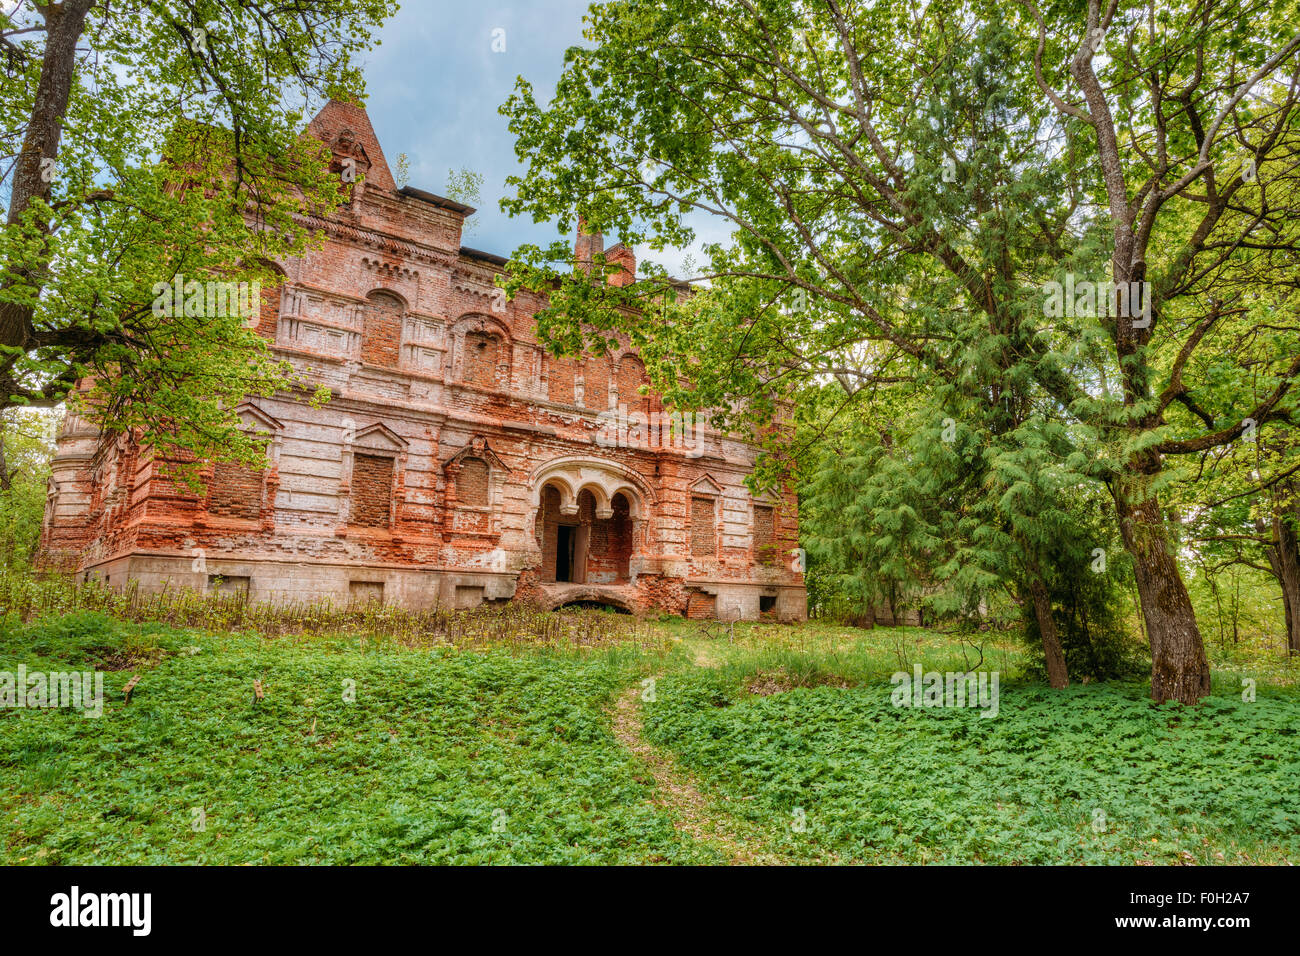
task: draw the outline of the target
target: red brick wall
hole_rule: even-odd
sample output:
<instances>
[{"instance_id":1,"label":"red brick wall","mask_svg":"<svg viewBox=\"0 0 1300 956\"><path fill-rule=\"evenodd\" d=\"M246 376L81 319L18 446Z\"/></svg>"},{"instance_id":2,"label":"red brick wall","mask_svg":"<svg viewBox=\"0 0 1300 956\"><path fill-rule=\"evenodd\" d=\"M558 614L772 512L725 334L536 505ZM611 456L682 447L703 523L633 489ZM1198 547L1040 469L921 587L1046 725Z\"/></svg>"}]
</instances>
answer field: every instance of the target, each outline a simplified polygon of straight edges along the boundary
<instances>
[{"instance_id":1,"label":"red brick wall","mask_svg":"<svg viewBox=\"0 0 1300 956\"><path fill-rule=\"evenodd\" d=\"M692 497L691 503L690 545L692 554L696 556L712 556L716 554L716 511L714 499L705 497Z\"/></svg>"},{"instance_id":2,"label":"red brick wall","mask_svg":"<svg viewBox=\"0 0 1300 956\"><path fill-rule=\"evenodd\" d=\"M362 338L362 361L369 364L394 369L398 366L402 324L402 304L393 296L377 292L368 296Z\"/></svg>"},{"instance_id":3,"label":"red brick wall","mask_svg":"<svg viewBox=\"0 0 1300 956\"><path fill-rule=\"evenodd\" d=\"M497 383L497 367L499 363L500 342L497 336L484 332L470 332L465 335L464 346L464 378L466 382L488 387L495 387Z\"/></svg>"},{"instance_id":4,"label":"red brick wall","mask_svg":"<svg viewBox=\"0 0 1300 956\"><path fill-rule=\"evenodd\" d=\"M260 294L260 307L256 329L258 333L273 342L276 337L281 296L281 289L279 285L263 287Z\"/></svg>"},{"instance_id":5,"label":"red brick wall","mask_svg":"<svg viewBox=\"0 0 1300 956\"><path fill-rule=\"evenodd\" d=\"M634 356L626 355L620 361L617 375L619 403L626 406L629 414L640 411L648 414L650 409L648 397L640 394L639 389L642 384L648 381L643 363Z\"/></svg>"},{"instance_id":6,"label":"red brick wall","mask_svg":"<svg viewBox=\"0 0 1300 956\"><path fill-rule=\"evenodd\" d=\"M583 407L599 411L607 410L609 406L609 359L604 356L587 356L583 361L584 395Z\"/></svg>"},{"instance_id":7,"label":"red brick wall","mask_svg":"<svg viewBox=\"0 0 1300 956\"><path fill-rule=\"evenodd\" d=\"M559 404L573 404L575 400L575 379L579 366L577 362L570 358L561 358L553 356L548 356L548 396L551 402Z\"/></svg>"},{"instance_id":8,"label":"red brick wall","mask_svg":"<svg viewBox=\"0 0 1300 956\"><path fill-rule=\"evenodd\" d=\"M774 516L774 509L770 506L755 504L754 509L753 550L755 563L760 565L771 566L776 563L776 550Z\"/></svg>"},{"instance_id":9,"label":"red brick wall","mask_svg":"<svg viewBox=\"0 0 1300 956\"><path fill-rule=\"evenodd\" d=\"M262 501L262 474L238 463L220 462L215 465L209 489L208 512L214 515L255 521L259 518Z\"/></svg>"},{"instance_id":10,"label":"red brick wall","mask_svg":"<svg viewBox=\"0 0 1300 956\"><path fill-rule=\"evenodd\" d=\"M467 458L462 460L459 473L456 480L456 490L457 500L463 504L481 506L490 504L489 487L489 468L486 462L478 458Z\"/></svg>"},{"instance_id":11,"label":"red brick wall","mask_svg":"<svg viewBox=\"0 0 1300 956\"><path fill-rule=\"evenodd\" d=\"M393 477L393 460L388 457L357 454L354 459L351 487L351 523L363 527L388 528L390 523Z\"/></svg>"}]
</instances>

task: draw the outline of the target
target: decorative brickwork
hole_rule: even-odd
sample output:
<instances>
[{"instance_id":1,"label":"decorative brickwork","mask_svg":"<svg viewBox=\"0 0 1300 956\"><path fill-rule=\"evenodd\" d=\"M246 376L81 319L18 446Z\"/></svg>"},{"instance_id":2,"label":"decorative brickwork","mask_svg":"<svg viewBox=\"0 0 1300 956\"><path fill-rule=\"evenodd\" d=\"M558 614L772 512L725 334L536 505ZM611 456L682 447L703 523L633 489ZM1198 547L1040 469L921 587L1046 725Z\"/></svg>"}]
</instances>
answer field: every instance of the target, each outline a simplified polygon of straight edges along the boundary
<instances>
[{"instance_id":1,"label":"decorative brickwork","mask_svg":"<svg viewBox=\"0 0 1300 956\"><path fill-rule=\"evenodd\" d=\"M393 473L393 460L387 457L356 454L353 469L351 502L352 506L351 523L360 527L389 528L392 499Z\"/></svg>"},{"instance_id":2,"label":"decorative brickwork","mask_svg":"<svg viewBox=\"0 0 1300 956\"><path fill-rule=\"evenodd\" d=\"M715 503L712 498L700 497L691 497L691 552L694 557L710 557L716 554L717 534L715 520Z\"/></svg>"},{"instance_id":3,"label":"decorative brickwork","mask_svg":"<svg viewBox=\"0 0 1300 956\"><path fill-rule=\"evenodd\" d=\"M335 169L354 168L366 177L340 193L351 201L311 223L326 239L300 259L281 262L283 284L265 289L255 327L310 386L327 386L333 399L315 408L298 393L255 399L239 407L246 425L267 437L268 468L261 474L217 464L203 496L164 476L151 450L70 415L59 436L42 539L41 565L144 589L229 587L236 580L252 601L381 600L408 606L471 606L482 601L531 600L550 608L574 601L598 601L630 610L758 618L761 604L786 620L806 615L802 576L777 561L757 563L765 548L775 555L798 544L793 494L781 489L781 521L746 488L757 450L739 437L702 428L691 448L661 440L668 430L642 429L649 441L601 442L601 414L624 404L629 414L661 411L659 396L639 392L649 378L626 338L611 342L612 353L557 360L539 343L534 316L547 302L528 292L506 303L497 284L505 259L460 245L468 206L415 189L397 190L366 113L354 106L330 102L309 128L330 149ZM587 231L575 246L589 264L602 252L612 266L606 281L632 282L636 264L632 250Z\"/></svg>"}]
</instances>

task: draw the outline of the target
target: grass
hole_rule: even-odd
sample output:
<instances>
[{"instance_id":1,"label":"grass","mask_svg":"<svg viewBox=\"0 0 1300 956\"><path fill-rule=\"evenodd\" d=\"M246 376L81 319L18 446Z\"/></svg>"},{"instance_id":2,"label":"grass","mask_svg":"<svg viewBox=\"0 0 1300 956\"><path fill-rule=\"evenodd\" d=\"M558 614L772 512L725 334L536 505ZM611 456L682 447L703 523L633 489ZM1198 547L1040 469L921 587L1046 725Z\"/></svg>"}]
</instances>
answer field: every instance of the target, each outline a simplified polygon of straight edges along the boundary
<instances>
[{"instance_id":1,"label":"grass","mask_svg":"<svg viewBox=\"0 0 1300 956\"><path fill-rule=\"evenodd\" d=\"M1214 694L1198 708L1153 707L1142 683L1092 684L1057 693L1018 678L1025 652L1010 638L990 638L980 647L925 629L755 623L708 627L671 618L655 622L593 612L553 615L490 609L484 621L353 609L320 617L333 629L295 631L290 618L263 617L274 637L223 625L233 610L178 597L174 604L93 610L65 590L44 595L0 619L0 670L104 669L108 702L99 720L64 711L0 708L0 861L8 863L708 863L737 858L735 849L690 834L730 832L757 858L801 862L1159 863L1288 862L1300 859L1300 695L1294 690L1297 665L1241 645L1216 663ZM928 670L966 670L981 659L1002 676L999 717L982 720L976 710L893 708L889 675L918 663ZM639 700L636 727L656 756L654 767L614 732L614 704L653 674L655 691ZM685 828L672 790L690 796L694 826ZM1257 680L1255 701L1242 700L1242 676ZM121 691L136 673L141 678L128 705ZM252 681L261 680L266 696L255 702Z\"/></svg>"},{"instance_id":2,"label":"grass","mask_svg":"<svg viewBox=\"0 0 1300 956\"><path fill-rule=\"evenodd\" d=\"M652 808L638 762L612 739L607 720L608 699L649 667L645 652L630 648L600 653L418 650L349 638L267 640L251 635L206 635L118 623L87 611L35 628L11 628L0 644L0 659L65 670L81 648L148 648L157 665L107 674L105 716L92 720L70 711L0 710L0 816L4 863L549 863L708 862L710 852L679 839L669 818ZM144 673L129 705L122 702L122 689L132 672ZM255 703L252 680L261 678L266 697Z\"/></svg>"},{"instance_id":3,"label":"grass","mask_svg":"<svg viewBox=\"0 0 1300 956\"><path fill-rule=\"evenodd\" d=\"M984 720L975 709L913 709L892 707L889 683L796 688L786 692L754 694L754 671L738 664L714 672L684 671L665 678L647 711L648 740L673 752L681 764L738 816L764 830L768 844L787 857L878 863L1274 863L1300 859L1300 758L1296 745L1300 701L1292 694L1262 693L1250 704L1230 695L1215 695L1196 708L1154 707L1139 684L1077 686L1057 693L1038 685L1002 685L999 717Z\"/></svg>"}]
</instances>

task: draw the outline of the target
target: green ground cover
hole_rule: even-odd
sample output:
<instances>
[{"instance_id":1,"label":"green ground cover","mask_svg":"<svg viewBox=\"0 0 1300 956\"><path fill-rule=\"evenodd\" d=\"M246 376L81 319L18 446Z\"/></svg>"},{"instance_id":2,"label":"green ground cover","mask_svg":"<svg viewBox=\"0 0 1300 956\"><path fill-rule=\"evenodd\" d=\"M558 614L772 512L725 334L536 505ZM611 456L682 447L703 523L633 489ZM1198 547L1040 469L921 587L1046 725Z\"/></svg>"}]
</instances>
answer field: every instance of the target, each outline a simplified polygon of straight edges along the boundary
<instances>
[{"instance_id":1,"label":"green ground cover","mask_svg":"<svg viewBox=\"0 0 1300 956\"><path fill-rule=\"evenodd\" d=\"M709 816L764 858L789 861L1038 863L1281 862L1300 860L1300 702L1293 664L1253 661L1241 646L1218 665L1214 694L1197 708L1153 707L1141 683L1090 684L1057 693L1017 677L1023 654L1014 640L969 641L917 628L860 630L829 625L746 624L724 630L671 619L644 626L636 642L531 649L519 643L469 649L359 634L276 636L116 619L97 611L0 618L0 671L105 667L105 715L94 720L69 711L0 708L0 857L8 863L723 863L737 854L680 823L685 813ZM907 709L891 705L889 674L920 664L926 669L959 670L980 665L1001 675L998 717L981 719L978 709ZM665 759L654 775L616 727L615 702L634 688L643 740ZM605 633L598 622L563 625L563 634ZM1255 700L1243 700L1242 676L1258 673ZM136 673L141 677L128 704L122 690ZM253 681L262 680L265 697L255 703Z\"/></svg>"}]
</instances>

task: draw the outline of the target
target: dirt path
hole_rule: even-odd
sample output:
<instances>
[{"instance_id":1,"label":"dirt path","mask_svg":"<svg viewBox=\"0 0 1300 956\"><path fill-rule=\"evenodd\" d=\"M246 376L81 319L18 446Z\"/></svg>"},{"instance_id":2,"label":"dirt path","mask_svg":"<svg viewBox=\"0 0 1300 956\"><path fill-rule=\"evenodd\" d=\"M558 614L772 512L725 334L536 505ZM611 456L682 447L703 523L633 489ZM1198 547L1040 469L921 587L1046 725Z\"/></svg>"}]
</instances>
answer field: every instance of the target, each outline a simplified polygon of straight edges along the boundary
<instances>
[{"instance_id":1,"label":"dirt path","mask_svg":"<svg viewBox=\"0 0 1300 956\"><path fill-rule=\"evenodd\" d=\"M718 850L730 863L741 865L782 865L790 862L763 849L760 837L748 828L730 821L723 822L711 809L710 802L699 790L690 774L678 767L669 755L645 741L642 735L643 722L640 707L641 686L634 686L618 697L613 717L613 730L618 741L646 764L655 781L654 803L673 819L675 827L697 841Z\"/></svg>"}]
</instances>

